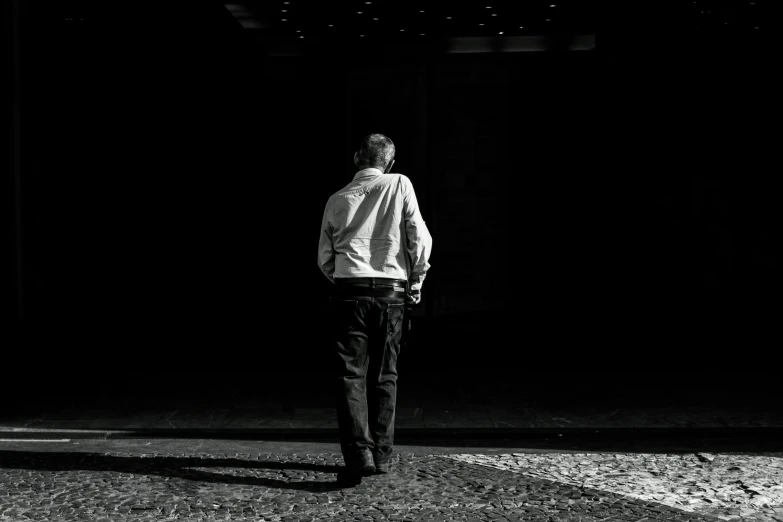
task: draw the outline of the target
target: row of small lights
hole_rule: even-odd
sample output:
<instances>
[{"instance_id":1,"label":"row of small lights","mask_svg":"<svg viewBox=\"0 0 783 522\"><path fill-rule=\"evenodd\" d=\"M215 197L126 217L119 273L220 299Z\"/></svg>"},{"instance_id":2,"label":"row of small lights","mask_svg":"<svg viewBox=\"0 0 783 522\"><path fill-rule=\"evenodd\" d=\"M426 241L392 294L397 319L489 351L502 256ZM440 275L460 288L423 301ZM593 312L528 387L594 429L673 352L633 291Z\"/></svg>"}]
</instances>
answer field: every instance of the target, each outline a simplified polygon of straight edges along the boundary
<instances>
[{"instance_id":1,"label":"row of small lights","mask_svg":"<svg viewBox=\"0 0 783 522\"><path fill-rule=\"evenodd\" d=\"M364 12L360 11L356 11L360 16ZM284 8L281 12L285 13L288 11ZM451 16L447 16L446 19L451 20L452 18ZM553 3L550 7L551 8L557 7ZM291 2L285 1L284 4L288 5ZM375 21L380 20L377 17L372 19ZM371 1L366 1L365 4L371 4ZM497 13L492 13L491 16L497 16ZM288 20L285 18L280 19L284 22ZM484 23L479 23L478 26L484 26ZM405 32L405 29L400 29L400 32ZM524 27L520 25L519 29L524 29ZM297 29L296 33L301 33L301 31ZM500 30L499 34L504 34L504 32ZM491 6L487 6L486 9L491 9ZM424 13L424 10L420 10L419 13ZM333 27L333 24L329 24L328 27ZM425 36L425 33L421 33L420 36ZM551 19L546 19L547 22L551 21ZM302 34L301 39L305 38ZM363 33L360 37L364 37Z\"/></svg>"}]
</instances>

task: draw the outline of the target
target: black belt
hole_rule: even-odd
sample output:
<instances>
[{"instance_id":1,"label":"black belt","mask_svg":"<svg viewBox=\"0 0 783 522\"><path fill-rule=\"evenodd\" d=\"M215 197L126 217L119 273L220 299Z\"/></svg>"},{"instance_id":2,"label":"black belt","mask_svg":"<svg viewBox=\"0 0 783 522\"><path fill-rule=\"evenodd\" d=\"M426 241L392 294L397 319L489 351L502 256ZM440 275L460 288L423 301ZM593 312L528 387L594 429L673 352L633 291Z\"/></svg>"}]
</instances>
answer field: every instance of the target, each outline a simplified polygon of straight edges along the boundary
<instances>
[{"instance_id":1,"label":"black belt","mask_svg":"<svg viewBox=\"0 0 783 522\"><path fill-rule=\"evenodd\" d=\"M364 287L357 285L337 285L333 295L346 297L357 296L380 297L391 297L403 299L407 296L404 291L396 291L390 288L374 288Z\"/></svg>"},{"instance_id":2,"label":"black belt","mask_svg":"<svg viewBox=\"0 0 783 522\"><path fill-rule=\"evenodd\" d=\"M355 295L360 296L405 298L407 281L388 278L335 278L335 294L345 296Z\"/></svg>"},{"instance_id":3,"label":"black belt","mask_svg":"<svg viewBox=\"0 0 783 522\"><path fill-rule=\"evenodd\" d=\"M335 278L334 280L337 285L344 286L356 286L374 288L386 288L395 290L405 292L407 288L407 281L403 280L388 278L352 278Z\"/></svg>"}]
</instances>

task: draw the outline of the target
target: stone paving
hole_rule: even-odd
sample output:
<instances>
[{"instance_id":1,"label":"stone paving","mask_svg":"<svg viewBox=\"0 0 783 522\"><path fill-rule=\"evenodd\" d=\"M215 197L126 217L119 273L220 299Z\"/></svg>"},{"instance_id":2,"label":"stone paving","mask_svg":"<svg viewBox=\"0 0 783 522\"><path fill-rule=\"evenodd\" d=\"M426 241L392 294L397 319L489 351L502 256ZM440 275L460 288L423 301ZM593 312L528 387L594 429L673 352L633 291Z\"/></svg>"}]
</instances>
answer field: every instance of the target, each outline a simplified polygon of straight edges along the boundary
<instances>
[{"instance_id":1,"label":"stone paving","mask_svg":"<svg viewBox=\"0 0 783 522\"><path fill-rule=\"evenodd\" d=\"M585 480L570 473L575 466L582 467L585 475L605 472L609 461L611 469L635 471L647 462L645 457L631 458L602 454L561 454L537 455L547 460L537 461L527 454L495 455L435 455L404 453L397 455L391 474L366 477L357 488L340 488L335 481L343 459L338 454L224 454L204 453L48 452L0 450L0 518L2 522L36 520L56 522L72 521L225 520L280 521L348 520L531 521L572 522L612 521L621 522L679 521L704 522L721 520L712 514L703 514L640 496L637 491L606 487L608 480ZM777 461L745 459L743 466L752 467L763 463L761 474L769 480L780 478ZM746 516L744 520L783 520L770 511L758 519ZM730 459L721 455L722 465L731 467ZM541 471L536 477L529 466L537 466ZM659 454L665 464L677 462ZM742 476L753 480L753 469Z\"/></svg>"},{"instance_id":2,"label":"stone paving","mask_svg":"<svg viewBox=\"0 0 783 522\"><path fill-rule=\"evenodd\" d=\"M457 461L482 465L495 469L523 474L532 477L547 479L579 487L592 487L645 501L654 501L691 512L727 520L783 521L783 454L758 455L697 453L693 454L536 454L514 453L509 455L488 455L474 454L452 455L448 457Z\"/></svg>"}]
</instances>

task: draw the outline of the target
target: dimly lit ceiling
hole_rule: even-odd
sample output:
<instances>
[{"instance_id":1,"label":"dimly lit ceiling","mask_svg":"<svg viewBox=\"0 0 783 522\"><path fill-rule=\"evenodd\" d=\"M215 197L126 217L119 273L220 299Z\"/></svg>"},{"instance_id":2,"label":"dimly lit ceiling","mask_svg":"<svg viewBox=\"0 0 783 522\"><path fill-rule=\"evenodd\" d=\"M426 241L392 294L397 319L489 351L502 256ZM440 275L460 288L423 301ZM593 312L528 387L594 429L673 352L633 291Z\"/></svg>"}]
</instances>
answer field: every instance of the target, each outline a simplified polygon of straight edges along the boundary
<instances>
[{"instance_id":1,"label":"dimly lit ceiling","mask_svg":"<svg viewBox=\"0 0 783 522\"><path fill-rule=\"evenodd\" d=\"M324 46L350 51L361 50L363 44L383 43L408 45L429 44L454 52L540 50L551 48L553 41L560 40L562 49L595 49L597 3L593 0L412 1L408 0L191 0L171 1L29 0L29 16L71 26L125 27L142 32L154 28L173 34L188 30L198 34L216 34L217 30L238 31L249 37L263 40L267 49L294 49L295 53ZM734 45L762 41L763 35L775 35L772 0L686 0L671 9L653 9L630 3L613 10L615 45L619 50L637 45L656 47L685 37L705 45L722 40Z\"/></svg>"},{"instance_id":2,"label":"dimly lit ceiling","mask_svg":"<svg viewBox=\"0 0 783 522\"><path fill-rule=\"evenodd\" d=\"M452 49L475 47L479 51L483 39L488 50L525 50L520 47L535 47L533 37L557 34L571 35L575 46L587 49L594 47L595 15L593 2L589 0L577 1L538 0L534 1L509 0L476 2L452 2L380 0L319 1L307 0L228 0L224 5L245 30L257 32L276 43L293 42L356 43L371 42L423 44L452 39ZM496 45L490 45L485 41L489 38L503 41Z\"/></svg>"},{"instance_id":3,"label":"dimly lit ceiling","mask_svg":"<svg viewBox=\"0 0 783 522\"><path fill-rule=\"evenodd\" d=\"M524 1L520 0L448 2L384 0L315 1L311 0L230 0L225 2L227 8L245 28L271 31L281 36L288 34L298 38L310 36L382 36L386 38L414 38L424 36L478 36L538 34L557 31L586 34L593 34L595 30L593 1L545 0Z\"/></svg>"}]
</instances>

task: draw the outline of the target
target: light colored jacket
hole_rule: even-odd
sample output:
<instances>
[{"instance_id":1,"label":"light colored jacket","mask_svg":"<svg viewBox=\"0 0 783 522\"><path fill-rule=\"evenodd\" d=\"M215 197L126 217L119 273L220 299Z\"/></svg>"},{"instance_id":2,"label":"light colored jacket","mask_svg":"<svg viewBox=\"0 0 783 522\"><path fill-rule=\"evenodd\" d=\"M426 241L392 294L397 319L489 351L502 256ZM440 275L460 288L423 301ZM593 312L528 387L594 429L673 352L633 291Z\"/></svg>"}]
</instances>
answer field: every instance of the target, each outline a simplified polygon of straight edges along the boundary
<instances>
[{"instance_id":1,"label":"light colored jacket","mask_svg":"<svg viewBox=\"0 0 783 522\"><path fill-rule=\"evenodd\" d=\"M420 291L426 274L430 266L428 262L432 247L432 238L421 215L413 187L409 179L401 174L384 174L380 169L368 168L359 171L348 185L329 198L323 216L319 243L318 266L327 278L334 284L334 278L367 277L394 278L410 281L412 291Z\"/></svg>"}]
</instances>

